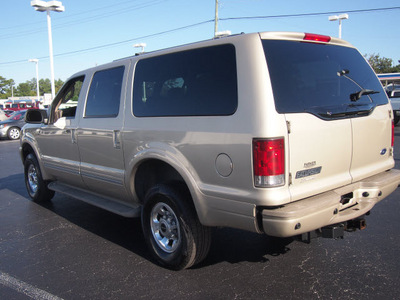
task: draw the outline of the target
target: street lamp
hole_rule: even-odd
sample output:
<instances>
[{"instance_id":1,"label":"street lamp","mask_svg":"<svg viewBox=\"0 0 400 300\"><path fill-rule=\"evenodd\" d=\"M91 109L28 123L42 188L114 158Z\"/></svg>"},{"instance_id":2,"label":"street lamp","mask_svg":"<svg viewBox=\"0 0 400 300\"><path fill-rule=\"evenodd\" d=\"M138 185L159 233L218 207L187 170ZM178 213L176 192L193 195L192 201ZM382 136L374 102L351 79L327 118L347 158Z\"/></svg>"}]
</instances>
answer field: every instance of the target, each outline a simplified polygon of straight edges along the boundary
<instances>
[{"instance_id":1,"label":"street lamp","mask_svg":"<svg viewBox=\"0 0 400 300\"><path fill-rule=\"evenodd\" d=\"M139 53L144 53L144 48L148 45L145 43L137 43L139 44L134 44L133 47L136 48L141 48L141 52Z\"/></svg>"},{"instance_id":2,"label":"street lamp","mask_svg":"<svg viewBox=\"0 0 400 300\"><path fill-rule=\"evenodd\" d=\"M50 11L61 12L65 10L64 6L62 6L62 2L58 1L47 1L49 2L38 0L35 0L31 1L31 6L35 8L36 11L44 12L46 10L47 14L48 34L49 44L50 66L51 72L51 85L52 99L56 98L55 97L54 71L53 52L52 40L51 23Z\"/></svg>"},{"instance_id":3,"label":"street lamp","mask_svg":"<svg viewBox=\"0 0 400 300\"><path fill-rule=\"evenodd\" d=\"M29 59L29 62L32 62L36 63L36 73L37 89L37 101L40 102L39 84L38 62L40 60L36 59Z\"/></svg>"},{"instance_id":4,"label":"street lamp","mask_svg":"<svg viewBox=\"0 0 400 300\"><path fill-rule=\"evenodd\" d=\"M343 19L347 19L349 18L348 14L343 14L339 15L329 16L329 21L335 21L339 20L339 38L341 38L341 33L342 29L341 28L341 24Z\"/></svg>"}]
</instances>

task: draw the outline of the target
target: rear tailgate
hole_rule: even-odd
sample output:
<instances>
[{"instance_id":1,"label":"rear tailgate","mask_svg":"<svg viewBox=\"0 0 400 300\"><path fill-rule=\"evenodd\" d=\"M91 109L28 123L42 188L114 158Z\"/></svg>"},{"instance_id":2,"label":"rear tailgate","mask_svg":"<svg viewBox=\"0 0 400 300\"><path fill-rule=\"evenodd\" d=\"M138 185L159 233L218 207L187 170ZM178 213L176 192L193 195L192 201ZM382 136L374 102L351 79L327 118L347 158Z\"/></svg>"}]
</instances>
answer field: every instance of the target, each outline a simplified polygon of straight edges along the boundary
<instances>
[{"instance_id":1,"label":"rear tailgate","mask_svg":"<svg viewBox=\"0 0 400 300\"><path fill-rule=\"evenodd\" d=\"M331 121L324 121L310 114L286 114L286 119L289 125L290 131L288 136L289 148L289 164L288 168L291 180L289 185L292 201L297 200L358 181L389 169L393 167L393 162L391 142L391 129L390 106L378 106L369 116Z\"/></svg>"},{"instance_id":2,"label":"rear tailgate","mask_svg":"<svg viewBox=\"0 0 400 300\"><path fill-rule=\"evenodd\" d=\"M292 202L334 189L368 177L393 167L394 163L391 144L391 108L385 93L375 74L363 57L357 50L341 40L326 38L324 42L303 40L303 35L290 35L290 39L286 40L265 34L261 36L275 100L275 107L278 113L284 114L288 124L288 165L286 169L289 174L289 187Z\"/></svg>"},{"instance_id":3,"label":"rear tailgate","mask_svg":"<svg viewBox=\"0 0 400 300\"><path fill-rule=\"evenodd\" d=\"M392 122L391 117L391 109L389 105L376 107L372 114L367 117L352 119L353 144L352 159L350 171L353 181L358 181L364 178L392 168L394 164L391 141Z\"/></svg>"},{"instance_id":4,"label":"rear tailgate","mask_svg":"<svg viewBox=\"0 0 400 300\"><path fill-rule=\"evenodd\" d=\"M352 154L352 133L350 120L339 120L332 122L322 120L310 114L287 114L286 118L290 125L289 142L289 170L291 181L289 185L292 201L300 199L345 185L350 184L352 179L350 173Z\"/></svg>"}]
</instances>

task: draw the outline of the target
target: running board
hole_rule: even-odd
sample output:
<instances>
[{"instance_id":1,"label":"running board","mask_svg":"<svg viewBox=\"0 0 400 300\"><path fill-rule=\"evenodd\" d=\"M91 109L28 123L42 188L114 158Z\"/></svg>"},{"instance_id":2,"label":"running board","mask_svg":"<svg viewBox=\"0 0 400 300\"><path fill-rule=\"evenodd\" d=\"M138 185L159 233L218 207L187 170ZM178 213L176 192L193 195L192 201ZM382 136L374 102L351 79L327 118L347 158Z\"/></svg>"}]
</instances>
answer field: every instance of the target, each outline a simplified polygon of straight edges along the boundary
<instances>
[{"instance_id":1,"label":"running board","mask_svg":"<svg viewBox=\"0 0 400 300\"><path fill-rule=\"evenodd\" d=\"M57 182L52 182L47 185L49 189L69 196L77 199L87 203L101 208L119 215L126 217L139 217L141 213L141 206L138 205L134 207L129 206L125 204L118 202L115 200L98 195L90 193L86 191L79 189Z\"/></svg>"}]
</instances>

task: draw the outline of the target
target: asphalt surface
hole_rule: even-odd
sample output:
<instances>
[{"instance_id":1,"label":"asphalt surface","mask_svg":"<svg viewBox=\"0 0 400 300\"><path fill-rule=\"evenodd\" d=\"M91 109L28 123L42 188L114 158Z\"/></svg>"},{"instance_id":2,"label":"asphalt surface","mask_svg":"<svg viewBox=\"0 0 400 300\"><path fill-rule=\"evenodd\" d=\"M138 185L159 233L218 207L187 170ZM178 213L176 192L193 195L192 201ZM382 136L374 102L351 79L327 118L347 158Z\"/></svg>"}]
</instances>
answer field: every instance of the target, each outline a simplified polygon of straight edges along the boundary
<instances>
[{"instance_id":1,"label":"asphalt surface","mask_svg":"<svg viewBox=\"0 0 400 300\"><path fill-rule=\"evenodd\" d=\"M367 230L346 234L344 239L336 240L318 238L308 244L290 239L278 239L239 230L220 228L213 230L213 241L209 255L203 263L191 269L177 272L163 269L152 262L147 252L139 220L123 218L62 195L56 195L48 205L40 205L30 201L25 189L22 164L18 155L18 143L0 139L0 299L207 299L398 299L400 294L400 262L399 258L400 242L400 188L377 205L367 219ZM400 157L400 128L396 128L395 157ZM396 166L400 169L400 160L396 158Z\"/></svg>"}]
</instances>

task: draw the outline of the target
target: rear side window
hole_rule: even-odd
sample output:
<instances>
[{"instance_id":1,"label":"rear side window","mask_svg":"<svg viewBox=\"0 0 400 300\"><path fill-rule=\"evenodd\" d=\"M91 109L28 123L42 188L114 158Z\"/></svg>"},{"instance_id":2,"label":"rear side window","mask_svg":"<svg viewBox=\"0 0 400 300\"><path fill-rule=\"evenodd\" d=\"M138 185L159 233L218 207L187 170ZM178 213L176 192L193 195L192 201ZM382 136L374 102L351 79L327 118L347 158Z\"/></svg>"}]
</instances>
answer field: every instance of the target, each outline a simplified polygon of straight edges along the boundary
<instances>
[{"instance_id":1,"label":"rear side window","mask_svg":"<svg viewBox=\"0 0 400 300\"><path fill-rule=\"evenodd\" d=\"M133 91L133 114L140 117L171 116L197 116L230 115L236 111L238 102L237 89L236 59L234 45L227 44L223 45L203 48L164 55L141 60L137 63Z\"/></svg>"},{"instance_id":2,"label":"rear side window","mask_svg":"<svg viewBox=\"0 0 400 300\"><path fill-rule=\"evenodd\" d=\"M360 116L360 111L370 112L375 106L387 103L387 99L380 83L375 74L360 53L356 49L342 46L289 41L271 40L264 40L263 44L271 79L275 101L275 107L279 113L291 113L308 112L327 119L333 116L347 117L354 116ZM351 95L359 92L364 89L378 92L364 95L357 100Z\"/></svg>"},{"instance_id":3,"label":"rear side window","mask_svg":"<svg viewBox=\"0 0 400 300\"><path fill-rule=\"evenodd\" d=\"M123 75L124 73L124 66L99 71L94 74L89 91L86 104L85 117L117 117L119 110Z\"/></svg>"}]
</instances>

